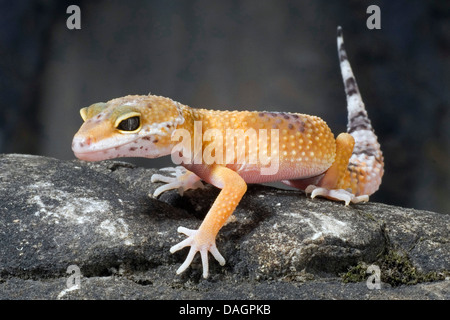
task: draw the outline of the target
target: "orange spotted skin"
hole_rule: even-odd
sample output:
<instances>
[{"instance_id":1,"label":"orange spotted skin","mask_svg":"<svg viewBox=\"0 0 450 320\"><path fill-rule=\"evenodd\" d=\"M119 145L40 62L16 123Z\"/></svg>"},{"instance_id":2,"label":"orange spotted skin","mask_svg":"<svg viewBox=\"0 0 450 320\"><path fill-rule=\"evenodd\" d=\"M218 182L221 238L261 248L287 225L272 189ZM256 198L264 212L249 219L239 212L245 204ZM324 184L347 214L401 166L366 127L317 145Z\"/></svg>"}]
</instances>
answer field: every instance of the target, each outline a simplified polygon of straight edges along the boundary
<instances>
[{"instance_id":1,"label":"orange spotted skin","mask_svg":"<svg viewBox=\"0 0 450 320\"><path fill-rule=\"evenodd\" d=\"M310 177L320 174L327 170L333 162L335 157L335 139L327 124L320 118L303 114L245 111L217 111L202 109L191 109L193 120L201 122L203 131L210 129L218 129L225 139L227 130L254 130L258 138L260 132L267 132L267 143L270 147L275 142L278 150L268 150L269 154L277 158L279 162L278 171L273 175L260 175L257 169L261 166L259 154L261 146L257 143L251 148L247 138L244 149L246 159L255 154L253 158L257 160L255 165L247 164L243 166L238 163L237 155L239 151L238 147L245 144L235 141L233 159L224 159L226 166L238 172L247 183L258 183ZM272 140L271 131L278 130L278 139ZM204 152L211 142L204 142L202 146ZM226 146L224 145L223 154L226 154Z\"/></svg>"},{"instance_id":2,"label":"orange spotted skin","mask_svg":"<svg viewBox=\"0 0 450 320\"><path fill-rule=\"evenodd\" d=\"M334 200L356 203L366 201L379 187L383 173L383 156L375 134L372 128L343 46L342 30L338 29L338 52L347 100L348 117L349 121L347 133L340 133L336 139L327 124L319 117L296 113L248 111L222 111L192 108L165 97L150 95L131 95L92 105L80 111L84 123L74 137L72 147L76 156L82 160L95 161L121 157L142 157L153 158L167 155L178 156L184 171L174 169L176 178L165 177L158 174L152 175L152 181L162 181L168 184L155 190L155 196L170 189L186 190L196 188L200 179L222 189L197 231L181 227L177 230L187 235L186 239L170 248L174 252L188 246L190 250L186 259L176 273L186 271L198 251L201 255L204 277L208 277L208 253L212 254L222 266L225 262L215 244L216 235L233 213L247 189L247 183L278 181L310 193L312 198L319 196Z\"/></svg>"},{"instance_id":3,"label":"orange spotted skin","mask_svg":"<svg viewBox=\"0 0 450 320\"><path fill-rule=\"evenodd\" d=\"M172 135L178 130L184 130L194 137L196 133L196 124L201 126L201 154L207 153L215 138L205 140L203 135L209 131L227 139L229 129L239 133L232 136L233 157L223 158L224 162L214 163L182 163L183 166L203 180L214 185L222 190L197 231L189 235L190 243L182 246L189 245L194 252L200 252L204 258L205 251L214 252L217 233L231 216L247 189L247 183L258 183L274 181L281 181L291 186L304 190L309 185L315 185L328 190L341 189L351 189L355 195L362 180L355 170L349 171L348 166L355 140L349 133L341 133L336 140L326 123L319 117L296 113L245 111L221 111L191 108L167 98L156 96L127 96L82 109L81 113L85 122L74 137L73 148L77 157L84 160L95 161L113 158L138 156L151 158L170 154L178 142L172 140ZM259 156L262 148L261 132L266 132L266 155L270 155L269 160L277 160L276 170L271 174L261 174L260 169L264 167ZM139 117L139 126L127 132L120 122L134 117ZM252 142L250 136L244 136L249 130L256 133L256 139ZM225 156L227 153L228 139L221 147ZM239 152L243 152L245 161L240 163L238 157ZM342 200L332 194L324 194L329 199ZM195 139L191 139L191 146L194 151ZM253 155L257 162L248 162ZM182 265L180 273L187 267ZM277 131L275 138L270 134ZM207 276L207 267L203 276ZM190 261L191 253L186 261Z\"/></svg>"}]
</instances>

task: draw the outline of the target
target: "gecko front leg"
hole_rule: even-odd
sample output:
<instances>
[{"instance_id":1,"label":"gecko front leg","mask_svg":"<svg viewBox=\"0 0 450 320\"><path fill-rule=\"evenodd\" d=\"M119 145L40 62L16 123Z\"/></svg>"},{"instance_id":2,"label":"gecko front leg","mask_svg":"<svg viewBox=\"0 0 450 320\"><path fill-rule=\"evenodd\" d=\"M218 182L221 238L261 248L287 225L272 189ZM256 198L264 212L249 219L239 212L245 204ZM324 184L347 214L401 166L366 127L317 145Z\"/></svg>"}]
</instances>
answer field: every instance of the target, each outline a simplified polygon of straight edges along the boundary
<instances>
[{"instance_id":1,"label":"gecko front leg","mask_svg":"<svg viewBox=\"0 0 450 320\"><path fill-rule=\"evenodd\" d=\"M209 251L221 265L225 265L225 260L216 247L215 240L219 231L226 222L233 212L247 189L246 183L237 173L230 169L219 165L214 165L209 172L208 181L215 186L222 189L202 223L197 231L181 227L177 231L185 234L189 237L171 248L169 252L173 253L187 246L191 247L187 257L183 264L177 270L178 275L188 268L197 252L200 252L203 270L203 277L207 278L209 273L208 256Z\"/></svg>"},{"instance_id":2,"label":"gecko front leg","mask_svg":"<svg viewBox=\"0 0 450 320\"><path fill-rule=\"evenodd\" d=\"M166 176L159 174L153 174L151 178L151 182L163 182L168 183L157 188L152 195L157 198L161 193L174 189L178 189L179 194L182 195L186 191L191 189L204 188L204 184L200 181L201 179L197 175L181 166L171 167L159 169L162 171L166 171L170 173L173 177Z\"/></svg>"}]
</instances>

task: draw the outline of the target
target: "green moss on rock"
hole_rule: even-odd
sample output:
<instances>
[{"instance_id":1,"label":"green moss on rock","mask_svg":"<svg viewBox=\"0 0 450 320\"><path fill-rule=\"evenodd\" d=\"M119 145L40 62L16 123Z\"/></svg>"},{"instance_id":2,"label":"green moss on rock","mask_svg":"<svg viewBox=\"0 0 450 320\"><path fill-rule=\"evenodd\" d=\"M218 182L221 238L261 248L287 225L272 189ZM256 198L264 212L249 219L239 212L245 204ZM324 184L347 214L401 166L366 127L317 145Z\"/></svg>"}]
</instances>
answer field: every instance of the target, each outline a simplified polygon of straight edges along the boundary
<instances>
[{"instance_id":1,"label":"green moss on rock","mask_svg":"<svg viewBox=\"0 0 450 320\"><path fill-rule=\"evenodd\" d=\"M388 252L379 258L374 264L380 267L381 273L381 281L395 287L401 285L412 285L423 282L429 282L433 281L444 280L450 273L449 271L437 272L436 271L425 273L419 271L411 262L407 254L399 250L388 250ZM365 281L370 275L366 273L368 266L365 262L361 262L350 268L347 272L341 275L344 283Z\"/></svg>"}]
</instances>

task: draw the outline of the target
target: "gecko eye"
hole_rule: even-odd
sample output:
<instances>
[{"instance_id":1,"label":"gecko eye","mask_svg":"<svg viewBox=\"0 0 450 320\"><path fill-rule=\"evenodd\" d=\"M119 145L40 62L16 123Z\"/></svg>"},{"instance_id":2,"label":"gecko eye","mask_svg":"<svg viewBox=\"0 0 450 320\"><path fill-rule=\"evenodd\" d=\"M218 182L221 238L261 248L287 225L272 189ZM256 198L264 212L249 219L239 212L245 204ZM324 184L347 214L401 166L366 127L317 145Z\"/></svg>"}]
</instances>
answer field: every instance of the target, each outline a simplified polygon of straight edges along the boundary
<instances>
[{"instance_id":1,"label":"gecko eye","mask_svg":"<svg viewBox=\"0 0 450 320\"><path fill-rule=\"evenodd\" d=\"M136 131L140 126L140 120L139 116L135 116L123 120L118 124L117 129L123 131Z\"/></svg>"}]
</instances>

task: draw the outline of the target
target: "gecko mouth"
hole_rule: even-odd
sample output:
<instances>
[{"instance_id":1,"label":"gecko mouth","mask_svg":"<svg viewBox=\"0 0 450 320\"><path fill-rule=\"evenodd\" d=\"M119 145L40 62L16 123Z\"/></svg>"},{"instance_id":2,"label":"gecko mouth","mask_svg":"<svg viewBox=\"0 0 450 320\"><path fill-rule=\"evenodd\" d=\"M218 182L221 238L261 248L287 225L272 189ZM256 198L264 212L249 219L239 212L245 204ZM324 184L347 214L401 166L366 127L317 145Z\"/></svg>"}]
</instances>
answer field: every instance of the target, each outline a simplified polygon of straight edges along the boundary
<instances>
[{"instance_id":1,"label":"gecko mouth","mask_svg":"<svg viewBox=\"0 0 450 320\"><path fill-rule=\"evenodd\" d=\"M134 139L121 144L109 144L114 146L105 147L106 143L102 145L87 145L84 138L81 139L75 136L72 145L72 149L76 157L81 160L90 161L98 161L116 158L135 157L139 157L154 158L170 154L172 148L168 147L162 147L157 145L159 139L155 138L146 137Z\"/></svg>"},{"instance_id":2,"label":"gecko mouth","mask_svg":"<svg viewBox=\"0 0 450 320\"><path fill-rule=\"evenodd\" d=\"M81 137L75 134L72 144L72 150L77 158L81 160L92 161L97 161L109 159L117 157L125 157L127 152L134 150L135 149L129 145L133 144L137 144L139 138L124 142L125 143L118 144L116 139L111 140L109 139L98 142L94 142L89 138Z\"/></svg>"}]
</instances>

